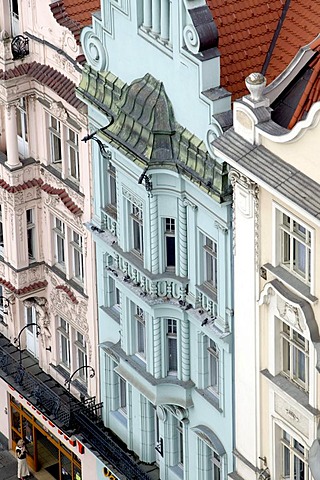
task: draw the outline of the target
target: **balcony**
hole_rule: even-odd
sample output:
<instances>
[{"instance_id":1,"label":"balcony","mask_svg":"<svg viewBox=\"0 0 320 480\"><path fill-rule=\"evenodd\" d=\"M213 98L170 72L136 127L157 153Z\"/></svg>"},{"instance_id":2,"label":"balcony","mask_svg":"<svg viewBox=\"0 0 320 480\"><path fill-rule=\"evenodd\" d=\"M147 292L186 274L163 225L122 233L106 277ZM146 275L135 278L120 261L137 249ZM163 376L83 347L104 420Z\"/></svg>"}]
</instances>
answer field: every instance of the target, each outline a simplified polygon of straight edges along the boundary
<instances>
[{"instance_id":1,"label":"balcony","mask_svg":"<svg viewBox=\"0 0 320 480\"><path fill-rule=\"evenodd\" d=\"M140 462L131 454L117 437L104 427L100 414L102 404L96 404L94 397L81 402L69 394L67 390L42 370L39 367L37 360L24 349L21 353L21 363L19 350L6 338L0 334L0 377L13 389L26 398L31 405L49 418L64 432L68 435L72 434L77 435L88 448L97 452L107 464L113 466L115 470L129 479L144 480L159 480L158 468L154 464L148 465Z\"/></svg>"}]
</instances>

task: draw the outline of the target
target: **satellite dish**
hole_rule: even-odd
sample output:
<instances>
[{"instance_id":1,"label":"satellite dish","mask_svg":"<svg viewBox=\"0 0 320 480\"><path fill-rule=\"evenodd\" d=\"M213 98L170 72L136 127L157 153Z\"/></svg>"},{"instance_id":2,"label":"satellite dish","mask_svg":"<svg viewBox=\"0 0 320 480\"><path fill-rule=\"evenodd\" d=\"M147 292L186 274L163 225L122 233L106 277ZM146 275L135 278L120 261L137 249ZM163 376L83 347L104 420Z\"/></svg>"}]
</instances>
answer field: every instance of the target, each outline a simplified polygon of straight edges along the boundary
<instances>
[{"instance_id":1,"label":"satellite dish","mask_svg":"<svg viewBox=\"0 0 320 480\"><path fill-rule=\"evenodd\" d=\"M309 451L309 467L313 476L314 480L320 480L320 443L319 439L315 439Z\"/></svg>"}]
</instances>

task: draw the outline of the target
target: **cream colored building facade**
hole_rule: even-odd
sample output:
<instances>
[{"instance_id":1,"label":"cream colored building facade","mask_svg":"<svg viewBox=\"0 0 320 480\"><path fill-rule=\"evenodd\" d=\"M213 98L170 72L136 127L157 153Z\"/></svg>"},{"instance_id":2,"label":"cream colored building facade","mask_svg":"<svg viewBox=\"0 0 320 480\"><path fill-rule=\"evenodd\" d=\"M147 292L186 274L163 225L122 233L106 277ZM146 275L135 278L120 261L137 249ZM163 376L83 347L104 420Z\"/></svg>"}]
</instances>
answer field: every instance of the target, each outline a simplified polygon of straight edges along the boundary
<instances>
[{"instance_id":1,"label":"cream colored building facade","mask_svg":"<svg viewBox=\"0 0 320 480\"><path fill-rule=\"evenodd\" d=\"M216 153L231 165L230 178L234 188L234 240L235 364L235 449L236 469L230 478L250 480L257 479L291 479L308 480L319 478L319 361L319 320L320 272L319 247L320 223L319 184L320 180L318 164L320 129L320 104L315 104L304 121L299 122L290 132L281 128L271 120L268 100L251 86L249 77L250 95L234 103L234 128L213 142ZM264 82L258 74L258 83Z\"/></svg>"},{"instance_id":2,"label":"cream colored building facade","mask_svg":"<svg viewBox=\"0 0 320 480\"><path fill-rule=\"evenodd\" d=\"M62 385L79 368L70 389L77 398L97 395L98 375L91 378L93 371L82 367L88 365L97 372L95 350L97 343L96 318L94 253L91 238L83 224L90 218L90 148L81 140L87 133L86 107L75 97L75 88L81 77L81 66L77 61L81 48L72 34L57 23L50 9L50 1L23 1L5 0L0 2L0 211L1 217L0 240L0 286L1 304L0 333L13 344L32 355L39 363L40 368ZM14 446L17 440L10 429L10 419L0 411L1 432L9 439L9 446Z\"/></svg>"}]
</instances>

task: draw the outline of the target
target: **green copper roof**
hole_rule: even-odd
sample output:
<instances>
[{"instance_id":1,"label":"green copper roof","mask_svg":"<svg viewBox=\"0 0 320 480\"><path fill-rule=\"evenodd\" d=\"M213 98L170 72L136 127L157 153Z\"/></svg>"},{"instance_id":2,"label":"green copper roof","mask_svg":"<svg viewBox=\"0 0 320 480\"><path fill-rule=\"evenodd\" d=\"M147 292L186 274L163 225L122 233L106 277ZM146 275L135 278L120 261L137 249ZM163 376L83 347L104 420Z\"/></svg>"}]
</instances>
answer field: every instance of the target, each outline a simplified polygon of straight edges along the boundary
<instances>
[{"instance_id":1,"label":"green copper roof","mask_svg":"<svg viewBox=\"0 0 320 480\"><path fill-rule=\"evenodd\" d=\"M157 80L149 74L140 79L135 80L129 85L125 84L118 78L109 72L98 73L87 66L83 72L81 83L78 89L78 93L86 103L90 103L110 116L113 120L109 127L101 130L101 134L107 142L112 144L119 150L123 150L129 158L145 167L163 167L177 170L204 189L218 201L223 201L229 192L227 165L218 163L210 157L203 142L175 121L173 107L165 91L163 83Z\"/></svg>"}]
</instances>

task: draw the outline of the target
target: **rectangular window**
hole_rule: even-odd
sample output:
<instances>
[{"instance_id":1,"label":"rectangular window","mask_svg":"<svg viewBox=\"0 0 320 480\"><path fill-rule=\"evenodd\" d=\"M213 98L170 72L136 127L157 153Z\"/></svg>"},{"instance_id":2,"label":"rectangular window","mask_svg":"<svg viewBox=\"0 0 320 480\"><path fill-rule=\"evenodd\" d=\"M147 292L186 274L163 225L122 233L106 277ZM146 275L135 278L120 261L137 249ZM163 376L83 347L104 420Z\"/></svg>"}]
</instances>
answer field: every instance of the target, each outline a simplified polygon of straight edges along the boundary
<instances>
[{"instance_id":1,"label":"rectangular window","mask_svg":"<svg viewBox=\"0 0 320 480\"><path fill-rule=\"evenodd\" d=\"M287 324L281 322L281 346L283 362L283 373L292 381L296 383L306 391L308 391L309 385L309 342L300 334Z\"/></svg>"},{"instance_id":2,"label":"rectangular window","mask_svg":"<svg viewBox=\"0 0 320 480\"><path fill-rule=\"evenodd\" d=\"M309 480L308 457L308 453L304 445L299 442L289 435L286 431L282 430L281 446L282 448L282 473L281 478L291 480Z\"/></svg>"},{"instance_id":3,"label":"rectangular window","mask_svg":"<svg viewBox=\"0 0 320 480\"><path fill-rule=\"evenodd\" d=\"M179 467L183 469L184 459L184 442L183 427L183 423L180 421L178 421L177 430L178 450L178 463Z\"/></svg>"},{"instance_id":4,"label":"rectangular window","mask_svg":"<svg viewBox=\"0 0 320 480\"><path fill-rule=\"evenodd\" d=\"M18 0L10 0L10 6L11 20L12 36L14 37L18 35L19 35L19 7Z\"/></svg>"},{"instance_id":5,"label":"rectangular window","mask_svg":"<svg viewBox=\"0 0 320 480\"><path fill-rule=\"evenodd\" d=\"M165 221L165 266L167 270L174 270L176 262L175 233L175 219L171 218L166 218Z\"/></svg>"},{"instance_id":6,"label":"rectangular window","mask_svg":"<svg viewBox=\"0 0 320 480\"><path fill-rule=\"evenodd\" d=\"M61 137L61 125L60 121L50 115L49 120L49 132L50 146L50 150L51 162L55 164L62 162L62 158Z\"/></svg>"},{"instance_id":7,"label":"rectangular window","mask_svg":"<svg viewBox=\"0 0 320 480\"><path fill-rule=\"evenodd\" d=\"M30 209L26 210L26 215L27 235L27 239L28 255L29 261L34 261L35 259L35 224L34 213L34 209Z\"/></svg>"},{"instance_id":8,"label":"rectangular window","mask_svg":"<svg viewBox=\"0 0 320 480\"><path fill-rule=\"evenodd\" d=\"M72 242L71 242L73 262L73 277L77 280L83 283L84 277L84 270L83 247L83 239L80 235L73 231L72 234Z\"/></svg>"},{"instance_id":9,"label":"rectangular window","mask_svg":"<svg viewBox=\"0 0 320 480\"><path fill-rule=\"evenodd\" d=\"M280 219L280 264L307 284L310 284L311 280L311 231L304 226L291 216L288 215L282 212L278 212Z\"/></svg>"},{"instance_id":10,"label":"rectangular window","mask_svg":"<svg viewBox=\"0 0 320 480\"><path fill-rule=\"evenodd\" d=\"M117 197L116 174L116 170L113 164L109 160L108 164L107 175L106 202L105 206L106 210L113 218L117 219Z\"/></svg>"},{"instance_id":11,"label":"rectangular window","mask_svg":"<svg viewBox=\"0 0 320 480\"><path fill-rule=\"evenodd\" d=\"M208 368L209 372L208 379L208 388L214 392L215 394L219 394L219 350L216 344L213 340L209 339L208 354Z\"/></svg>"},{"instance_id":12,"label":"rectangular window","mask_svg":"<svg viewBox=\"0 0 320 480\"><path fill-rule=\"evenodd\" d=\"M118 376L119 380L119 409L125 416L127 413L127 388L126 381L120 376Z\"/></svg>"},{"instance_id":13,"label":"rectangular window","mask_svg":"<svg viewBox=\"0 0 320 480\"><path fill-rule=\"evenodd\" d=\"M79 152L79 145L78 134L72 130L68 128L67 131L68 140L67 138L68 161L68 175L78 182L80 179Z\"/></svg>"},{"instance_id":14,"label":"rectangular window","mask_svg":"<svg viewBox=\"0 0 320 480\"><path fill-rule=\"evenodd\" d=\"M167 373L173 375L177 375L178 365L177 339L177 321L172 319L167 319L167 359L168 369Z\"/></svg>"},{"instance_id":15,"label":"rectangular window","mask_svg":"<svg viewBox=\"0 0 320 480\"><path fill-rule=\"evenodd\" d=\"M3 207L4 206L0 205L0 255L3 255L4 247L4 238L3 221Z\"/></svg>"},{"instance_id":16,"label":"rectangular window","mask_svg":"<svg viewBox=\"0 0 320 480\"><path fill-rule=\"evenodd\" d=\"M212 290L216 291L217 287L217 244L213 240L206 236L204 236L203 254L204 256L203 260L204 278L204 282L205 286L206 286Z\"/></svg>"},{"instance_id":17,"label":"rectangular window","mask_svg":"<svg viewBox=\"0 0 320 480\"><path fill-rule=\"evenodd\" d=\"M28 142L28 134L27 111L27 103L25 97L21 97L18 105L16 110L17 122L18 147L19 154L25 158L29 155Z\"/></svg>"},{"instance_id":18,"label":"rectangular window","mask_svg":"<svg viewBox=\"0 0 320 480\"><path fill-rule=\"evenodd\" d=\"M68 369L70 369L70 363L71 359L70 354L70 327L69 325L64 319L60 318L59 321L59 329L58 327L59 335L60 358L60 362Z\"/></svg>"},{"instance_id":19,"label":"rectangular window","mask_svg":"<svg viewBox=\"0 0 320 480\"><path fill-rule=\"evenodd\" d=\"M210 449L211 453L210 457L211 467L211 474L213 479L216 480L220 480L221 476L221 459L219 455L213 450Z\"/></svg>"},{"instance_id":20,"label":"rectangular window","mask_svg":"<svg viewBox=\"0 0 320 480\"><path fill-rule=\"evenodd\" d=\"M76 339L75 343L76 353L77 364L76 368L78 368L83 367L87 365L87 361L86 342L84 335L78 332L76 332ZM79 378L85 382L87 381L87 371L84 367L83 369L79 370Z\"/></svg>"},{"instance_id":21,"label":"rectangular window","mask_svg":"<svg viewBox=\"0 0 320 480\"><path fill-rule=\"evenodd\" d=\"M137 206L131 203L130 204L131 211L130 218L131 216L132 236L132 248L138 255L142 257L144 248L143 237L143 213L141 209Z\"/></svg>"},{"instance_id":22,"label":"rectangular window","mask_svg":"<svg viewBox=\"0 0 320 480\"><path fill-rule=\"evenodd\" d=\"M65 264L65 225L60 219L56 218L54 220L54 226L55 248L55 255L56 263L64 268Z\"/></svg>"},{"instance_id":23,"label":"rectangular window","mask_svg":"<svg viewBox=\"0 0 320 480\"><path fill-rule=\"evenodd\" d=\"M145 359L146 341L145 321L144 312L139 306L136 306L136 312L135 316L136 326L136 351L137 355L143 359Z\"/></svg>"}]
</instances>

